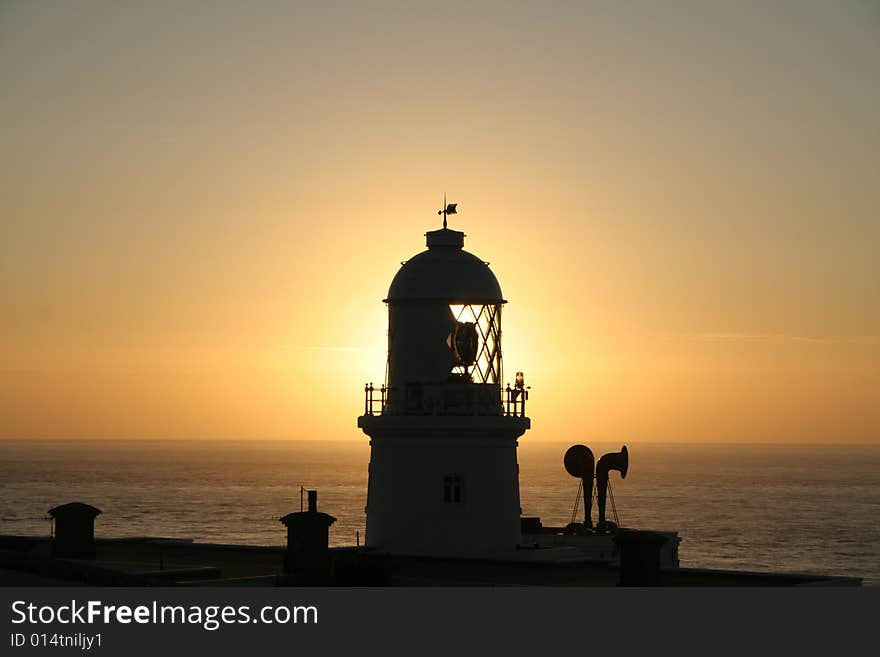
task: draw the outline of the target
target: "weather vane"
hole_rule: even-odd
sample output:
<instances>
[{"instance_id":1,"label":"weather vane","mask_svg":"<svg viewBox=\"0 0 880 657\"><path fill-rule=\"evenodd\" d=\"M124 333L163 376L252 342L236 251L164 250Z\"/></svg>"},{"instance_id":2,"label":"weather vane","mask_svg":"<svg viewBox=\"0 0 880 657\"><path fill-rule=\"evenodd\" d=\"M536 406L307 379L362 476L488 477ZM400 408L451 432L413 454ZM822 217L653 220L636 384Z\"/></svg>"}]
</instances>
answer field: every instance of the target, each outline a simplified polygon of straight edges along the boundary
<instances>
[{"instance_id":1,"label":"weather vane","mask_svg":"<svg viewBox=\"0 0 880 657\"><path fill-rule=\"evenodd\" d=\"M443 215L443 228L446 229L447 227L447 214L457 214L457 203L452 203L447 205L446 200L446 196L444 193L444 208L438 211L438 215Z\"/></svg>"}]
</instances>

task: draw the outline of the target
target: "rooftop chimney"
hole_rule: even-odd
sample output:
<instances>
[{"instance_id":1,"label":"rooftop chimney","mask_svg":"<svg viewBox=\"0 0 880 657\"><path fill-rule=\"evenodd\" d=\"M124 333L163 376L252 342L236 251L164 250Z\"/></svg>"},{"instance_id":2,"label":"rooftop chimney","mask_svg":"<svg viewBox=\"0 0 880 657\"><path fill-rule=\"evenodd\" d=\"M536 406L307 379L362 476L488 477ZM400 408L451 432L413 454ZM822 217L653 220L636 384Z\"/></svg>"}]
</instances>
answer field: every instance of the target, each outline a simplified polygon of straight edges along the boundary
<instances>
[{"instance_id":1,"label":"rooftop chimney","mask_svg":"<svg viewBox=\"0 0 880 657\"><path fill-rule=\"evenodd\" d=\"M54 520L54 536L51 553L53 558L95 559L94 524L95 517L103 512L99 508L80 502L72 502L55 507L47 512Z\"/></svg>"},{"instance_id":2,"label":"rooftop chimney","mask_svg":"<svg viewBox=\"0 0 880 657\"><path fill-rule=\"evenodd\" d=\"M287 549L284 560L284 574L298 584L322 584L329 580L331 572L331 564L329 550L329 527L337 520L333 516L317 511L317 490L308 490L308 510L289 514L279 519L287 528Z\"/></svg>"}]
</instances>

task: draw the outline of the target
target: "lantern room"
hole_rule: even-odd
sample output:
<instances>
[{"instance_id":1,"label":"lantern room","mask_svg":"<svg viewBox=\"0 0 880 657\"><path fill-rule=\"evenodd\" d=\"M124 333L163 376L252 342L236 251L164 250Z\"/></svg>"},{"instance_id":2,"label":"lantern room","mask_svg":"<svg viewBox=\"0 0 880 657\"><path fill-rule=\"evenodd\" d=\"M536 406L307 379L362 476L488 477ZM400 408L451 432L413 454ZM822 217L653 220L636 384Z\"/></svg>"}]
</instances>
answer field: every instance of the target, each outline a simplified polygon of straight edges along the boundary
<instances>
[{"instance_id":1,"label":"lantern room","mask_svg":"<svg viewBox=\"0 0 880 657\"><path fill-rule=\"evenodd\" d=\"M388 359L382 412L393 415L454 414L500 415L503 411L501 392L502 375L501 332L502 309L505 304L498 281L486 262L463 249L465 233L444 227L426 234L427 249L404 263L393 279L386 300L389 312L388 337Z\"/></svg>"}]
</instances>

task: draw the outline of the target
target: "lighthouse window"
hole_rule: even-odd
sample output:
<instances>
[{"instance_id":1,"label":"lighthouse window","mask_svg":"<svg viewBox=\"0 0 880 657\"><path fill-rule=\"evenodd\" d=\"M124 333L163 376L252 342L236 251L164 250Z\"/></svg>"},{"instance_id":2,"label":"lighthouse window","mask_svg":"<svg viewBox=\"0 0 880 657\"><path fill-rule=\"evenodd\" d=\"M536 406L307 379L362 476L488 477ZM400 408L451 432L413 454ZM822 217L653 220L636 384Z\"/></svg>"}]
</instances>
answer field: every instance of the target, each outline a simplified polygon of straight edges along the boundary
<instances>
[{"instance_id":1,"label":"lighthouse window","mask_svg":"<svg viewBox=\"0 0 880 657\"><path fill-rule=\"evenodd\" d=\"M498 384L501 378L501 359L500 338L501 304L449 304L450 312L453 322L451 332L447 335L446 342L455 363L451 369L451 381Z\"/></svg>"},{"instance_id":2,"label":"lighthouse window","mask_svg":"<svg viewBox=\"0 0 880 657\"><path fill-rule=\"evenodd\" d=\"M463 502L463 478L459 475L448 475L444 477L444 490L443 494L444 498L444 503L449 504L459 504Z\"/></svg>"}]
</instances>

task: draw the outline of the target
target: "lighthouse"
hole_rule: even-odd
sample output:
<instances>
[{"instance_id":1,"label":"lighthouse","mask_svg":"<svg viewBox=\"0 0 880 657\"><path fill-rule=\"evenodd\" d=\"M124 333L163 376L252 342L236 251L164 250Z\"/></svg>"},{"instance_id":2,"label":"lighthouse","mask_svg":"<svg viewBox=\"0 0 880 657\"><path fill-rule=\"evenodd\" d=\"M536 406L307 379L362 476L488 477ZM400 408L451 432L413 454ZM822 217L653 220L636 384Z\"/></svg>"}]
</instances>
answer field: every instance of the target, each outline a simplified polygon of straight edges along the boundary
<instances>
[{"instance_id":1,"label":"lighthouse","mask_svg":"<svg viewBox=\"0 0 880 657\"><path fill-rule=\"evenodd\" d=\"M521 372L516 373L513 386L503 384L501 317L505 302L499 282L487 263L463 249L465 234L446 226L446 214L456 211L454 205L445 206L443 228L425 233L427 249L403 263L391 282L385 302L388 308L388 354L385 384L365 386L364 414L358 418L358 425L370 438L371 450L366 515L366 544L394 555L488 556L516 549L520 541L520 506L516 441L531 425L525 409L528 392Z\"/></svg>"}]
</instances>

